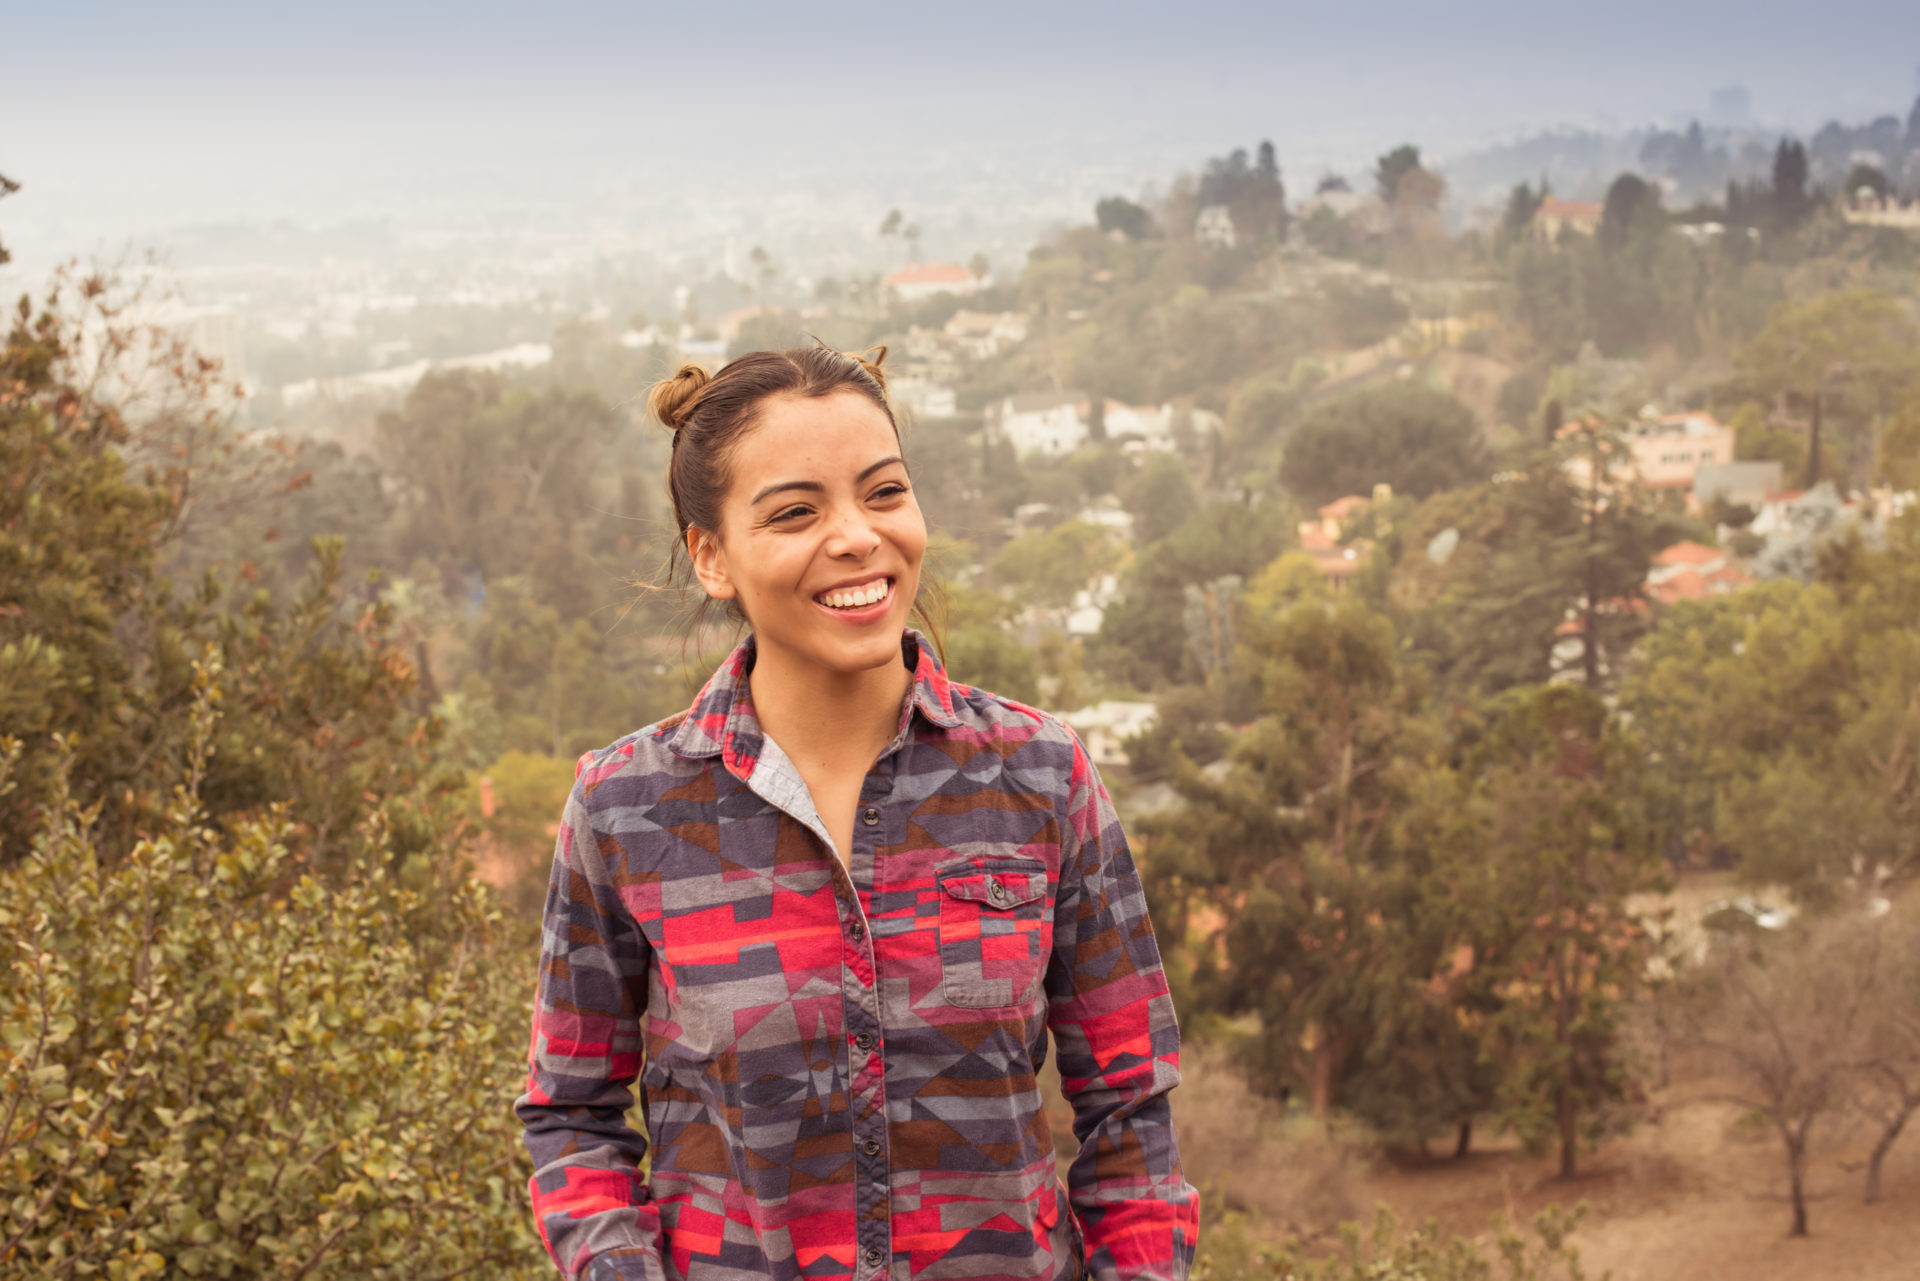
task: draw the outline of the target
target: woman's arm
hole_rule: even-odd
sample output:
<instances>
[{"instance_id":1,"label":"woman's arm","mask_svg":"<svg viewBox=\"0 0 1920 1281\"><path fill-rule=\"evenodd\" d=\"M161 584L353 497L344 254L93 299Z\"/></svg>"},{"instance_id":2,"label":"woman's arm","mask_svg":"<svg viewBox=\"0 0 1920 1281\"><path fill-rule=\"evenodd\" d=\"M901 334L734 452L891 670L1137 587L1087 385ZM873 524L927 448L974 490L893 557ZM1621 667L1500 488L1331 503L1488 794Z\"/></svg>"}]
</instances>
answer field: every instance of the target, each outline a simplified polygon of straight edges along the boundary
<instances>
[{"instance_id":1,"label":"woman's arm","mask_svg":"<svg viewBox=\"0 0 1920 1281\"><path fill-rule=\"evenodd\" d=\"M1065 810L1060 881L1054 921L1054 952L1047 980L1050 1020L1065 1094L1073 1107L1080 1149L1068 1173L1070 1202L1084 1233L1090 1275L1103 1281L1187 1277L1197 1243L1199 1194L1183 1179L1167 1095L1179 1081L1178 1028L1139 878L1112 803L1077 735L1070 732L1074 755Z\"/></svg>"},{"instance_id":2,"label":"woman's arm","mask_svg":"<svg viewBox=\"0 0 1920 1281\"><path fill-rule=\"evenodd\" d=\"M536 1224L551 1256L564 1276L599 1281L630 1278L663 1281L659 1213L638 1170L648 1142L625 1121L639 1067L650 952L647 942L619 901L578 784L566 806L558 838L544 914L542 955L532 1033L527 1091L515 1105L535 1168L530 1187Z\"/></svg>"}]
</instances>

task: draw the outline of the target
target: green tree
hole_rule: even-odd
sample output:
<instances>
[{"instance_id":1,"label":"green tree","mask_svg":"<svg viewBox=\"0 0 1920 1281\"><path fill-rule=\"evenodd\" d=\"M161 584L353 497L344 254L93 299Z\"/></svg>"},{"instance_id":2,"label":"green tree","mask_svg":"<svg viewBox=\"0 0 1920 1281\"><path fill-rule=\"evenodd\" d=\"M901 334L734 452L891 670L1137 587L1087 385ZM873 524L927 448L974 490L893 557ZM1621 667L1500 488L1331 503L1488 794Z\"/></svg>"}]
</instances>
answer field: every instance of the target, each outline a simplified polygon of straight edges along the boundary
<instances>
[{"instance_id":1,"label":"green tree","mask_svg":"<svg viewBox=\"0 0 1920 1281\"><path fill-rule=\"evenodd\" d=\"M1095 651L1096 662L1118 681L1145 688L1177 683L1200 683L1202 674L1188 638L1185 589L1188 585L1210 583L1231 575L1249 580L1281 553L1289 534L1279 504L1265 503L1253 508L1231 503L1210 503L1168 536L1141 549L1124 581L1122 596L1106 610Z\"/></svg>"},{"instance_id":2,"label":"green tree","mask_svg":"<svg viewBox=\"0 0 1920 1281\"><path fill-rule=\"evenodd\" d=\"M1254 593L1241 628L1244 672L1256 690L1254 725L1231 750L1229 771L1219 778L1176 763L1176 785L1187 805L1175 818L1152 824L1154 844L1223 921L1224 967L1203 958L1195 979L1205 997L1227 1011L1259 1014L1260 1031L1252 1062L1256 1085L1270 1092L1299 1087L1320 1116L1344 1101L1342 1085L1412 974L1422 973L1398 908L1409 887L1408 870L1391 843L1391 817L1414 760L1419 689L1400 668L1391 623L1352 596L1331 599L1320 584L1282 576Z\"/></svg>"},{"instance_id":3,"label":"green tree","mask_svg":"<svg viewBox=\"0 0 1920 1281\"><path fill-rule=\"evenodd\" d=\"M1154 451L1148 453L1137 472L1122 482L1120 496L1124 507L1134 518L1133 536L1138 545L1156 542L1171 534L1193 515L1198 505L1193 485L1185 464L1173 453Z\"/></svg>"},{"instance_id":4,"label":"green tree","mask_svg":"<svg viewBox=\"0 0 1920 1281\"><path fill-rule=\"evenodd\" d=\"M1034 603L1059 608L1070 604L1075 593L1088 585L1094 578L1119 566L1120 550L1109 530L1081 521L1067 521L1050 529L1023 535L1009 542L993 560L995 580L1022 589Z\"/></svg>"},{"instance_id":5,"label":"green tree","mask_svg":"<svg viewBox=\"0 0 1920 1281\"><path fill-rule=\"evenodd\" d=\"M1152 234L1151 216L1144 207L1121 196L1116 195L1103 198L1096 205L1096 223L1102 232L1119 232L1131 240L1142 240Z\"/></svg>"},{"instance_id":6,"label":"green tree","mask_svg":"<svg viewBox=\"0 0 1920 1281\"><path fill-rule=\"evenodd\" d=\"M1521 182L1511 189L1501 225L1510 237L1528 232L1535 214L1548 195L1545 182L1537 193L1527 182Z\"/></svg>"},{"instance_id":7,"label":"green tree","mask_svg":"<svg viewBox=\"0 0 1920 1281\"><path fill-rule=\"evenodd\" d=\"M1920 543L1911 515L1894 530L1887 550L1857 553L1843 578L1810 584L1781 580L1683 607L1649 639L1642 672L1621 694L1675 783L1670 822L1705 829L1739 854L1744 874L1757 882L1781 884L1809 903L1868 902L1920 876L1920 738L1920 643L1910 623L1920 609L1920 575L1912 568Z\"/></svg>"},{"instance_id":8,"label":"green tree","mask_svg":"<svg viewBox=\"0 0 1920 1281\"><path fill-rule=\"evenodd\" d=\"M1348 494L1370 494L1375 483L1389 482L1397 492L1420 497L1481 480L1490 468L1489 455L1471 409L1449 394L1417 383L1396 382L1370 387L1317 403L1302 416L1288 438L1280 469L1280 481L1303 502L1318 505Z\"/></svg>"},{"instance_id":9,"label":"green tree","mask_svg":"<svg viewBox=\"0 0 1920 1281\"><path fill-rule=\"evenodd\" d=\"M1411 144L1404 144L1378 157L1374 173L1377 191L1381 199L1391 205L1396 200L1401 179L1407 174L1422 167L1419 149Z\"/></svg>"},{"instance_id":10,"label":"green tree","mask_svg":"<svg viewBox=\"0 0 1920 1281\"><path fill-rule=\"evenodd\" d=\"M1637 749L1622 738L1596 692L1560 683L1511 689L1488 705L1485 732L1466 754L1459 775L1459 792L1437 840L1445 855L1437 878L1446 900L1455 904L1477 965L1500 999L1487 1042L1501 1064L1500 1112L1529 1145L1552 1143L1558 1148L1561 1177L1574 1177L1578 1152L1616 1122L1628 1082L1619 1042L1619 1017L1650 955L1648 935L1626 906L1632 896L1659 886L1659 863L1635 814Z\"/></svg>"},{"instance_id":11,"label":"green tree","mask_svg":"<svg viewBox=\"0 0 1920 1281\"><path fill-rule=\"evenodd\" d=\"M524 1075L524 972L488 888L462 879L444 858L399 877L372 815L367 860L327 878L301 867L284 809L218 823L198 792L216 733L221 672L216 662L197 673L185 753L154 828L121 854L101 848L92 808L67 791L64 769L32 832L32 854L0 872L0 936L16 960L0 973L0 1220L12 1269L33 1276L297 1275L316 1279L418 1275L421 1240L432 1240L435 1270L533 1278L545 1263L524 1219L524 1164L503 1099ZM18 740L0 740L0 793L23 752Z\"/></svg>"},{"instance_id":12,"label":"green tree","mask_svg":"<svg viewBox=\"0 0 1920 1281\"><path fill-rule=\"evenodd\" d=\"M1805 302L1782 304L1771 313L1763 330L1741 351L1738 363L1745 380L1770 408L1773 417L1802 430L1808 442L1804 488L1812 488L1822 477L1827 443L1824 436L1828 416L1838 412L1853 475L1862 477L1870 467L1874 428L1899 405L1920 396L1920 333L1895 298L1875 290L1857 289L1826 294Z\"/></svg>"},{"instance_id":13,"label":"green tree","mask_svg":"<svg viewBox=\"0 0 1920 1281\"><path fill-rule=\"evenodd\" d=\"M1580 673L1593 688L1605 688L1620 675L1620 661L1645 629L1644 580L1654 555L1688 528L1680 519L1661 510L1649 495L1631 484L1611 483L1605 488L1576 478L1607 476L1624 447L1602 428L1589 426L1480 487L1435 498L1409 523L1404 544L1423 550L1449 529L1457 546L1442 559L1416 554L1405 557L1393 586L1394 598L1408 617L1409 639L1453 690L1497 691L1511 685L1543 682L1555 674L1555 649L1565 643L1577 648Z\"/></svg>"}]
</instances>

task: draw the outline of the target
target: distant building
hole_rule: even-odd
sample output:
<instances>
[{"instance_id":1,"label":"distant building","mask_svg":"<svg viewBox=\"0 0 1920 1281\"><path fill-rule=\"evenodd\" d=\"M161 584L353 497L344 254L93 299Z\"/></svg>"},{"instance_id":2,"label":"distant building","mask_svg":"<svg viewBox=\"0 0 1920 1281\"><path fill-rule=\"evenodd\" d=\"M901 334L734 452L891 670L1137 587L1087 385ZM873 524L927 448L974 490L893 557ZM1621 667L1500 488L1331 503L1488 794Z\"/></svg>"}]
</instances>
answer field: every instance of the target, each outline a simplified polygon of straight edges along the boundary
<instances>
[{"instance_id":1,"label":"distant building","mask_svg":"<svg viewBox=\"0 0 1920 1281\"><path fill-rule=\"evenodd\" d=\"M1383 483L1376 486L1374 498L1350 495L1318 508L1316 519L1299 523L1297 532L1302 551L1312 559L1316 567L1334 589L1341 590L1364 567L1372 545L1366 539L1344 544L1341 540L1342 529L1378 501L1383 502L1391 498L1391 487Z\"/></svg>"},{"instance_id":2,"label":"distant building","mask_svg":"<svg viewBox=\"0 0 1920 1281\"><path fill-rule=\"evenodd\" d=\"M1104 771L1118 771L1130 763L1124 745L1126 740L1142 732L1153 723L1157 714L1156 705L1149 701L1107 700L1080 709L1059 713L1059 719L1073 729L1083 742L1094 765Z\"/></svg>"},{"instance_id":3,"label":"distant building","mask_svg":"<svg viewBox=\"0 0 1920 1281\"><path fill-rule=\"evenodd\" d=\"M1684 412L1663 415L1631 424L1622 433L1630 451L1629 476L1606 477L1607 483L1626 478L1655 489L1692 489L1699 466L1734 462L1735 431L1704 412ZM1565 464L1569 476L1584 489L1590 482L1586 457L1570 457ZM1564 424L1557 434L1562 437L1582 429L1580 421Z\"/></svg>"},{"instance_id":4,"label":"distant building","mask_svg":"<svg viewBox=\"0 0 1920 1281\"><path fill-rule=\"evenodd\" d=\"M914 418L947 418L955 416L957 409L956 393L952 387L923 378L905 377L888 379L887 389L889 398L897 405L904 405Z\"/></svg>"},{"instance_id":5,"label":"distant building","mask_svg":"<svg viewBox=\"0 0 1920 1281\"><path fill-rule=\"evenodd\" d=\"M989 359L1005 349L1024 343L1028 334L1028 320L1026 314L1013 312L989 313L962 309L947 321L943 332L970 356L976 359Z\"/></svg>"},{"instance_id":6,"label":"distant building","mask_svg":"<svg viewBox=\"0 0 1920 1281\"><path fill-rule=\"evenodd\" d=\"M1891 228L1912 231L1920 231L1920 200L1904 203L1894 197L1882 198L1869 189L1863 188L1857 192L1849 193L1842 205L1842 218L1850 224Z\"/></svg>"},{"instance_id":7,"label":"distant building","mask_svg":"<svg viewBox=\"0 0 1920 1281\"><path fill-rule=\"evenodd\" d=\"M1781 462L1769 460L1706 463L1696 466L1690 506L1699 509L1716 501L1731 505L1745 505L1756 510L1771 495L1778 493L1783 488L1783 471Z\"/></svg>"},{"instance_id":8,"label":"distant building","mask_svg":"<svg viewBox=\"0 0 1920 1281\"><path fill-rule=\"evenodd\" d=\"M1661 604L1671 605L1683 600L1698 600L1727 593L1751 584L1754 580L1751 576L1733 564L1725 552L1691 541L1684 541L1665 548L1655 556L1646 579L1646 595Z\"/></svg>"},{"instance_id":9,"label":"distant building","mask_svg":"<svg viewBox=\"0 0 1920 1281\"><path fill-rule=\"evenodd\" d=\"M1532 232L1537 238L1550 241L1558 238L1562 232L1569 229L1584 235L1592 235L1597 232L1604 208L1599 203L1566 201L1549 196L1543 199L1535 211L1531 224Z\"/></svg>"},{"instance_id":10,"label":"distant building","mask_svg":"<svg viewBox=\"0 0 1920 1281\"><path fill-rule=\"evenodd\" d=\"M1072 452L1087 441L1089 430L1086 419L1090 403L1085 392L1073 391L1020 393L1006 397L988 412L989 429L1011 444L1017 455L1058 455Z\"/></svg>"},{"instance_id":11,"label":"distant building","mask_svg":"<svg viewBox=\"0 0 1920 1281\"><path fill-rule=\"evenodd\" d=\"M924 264L914 262L886 277L884 283L905 301L915 301L942 294L966 296L976 292L981 282L967 268L949 263L936 262Z\"/></svg>"},{"instance_id":12,"label":"distant building","mask_svg":"<svg viewBox=\"0 0 1920 1281\"><path fill-rule=\"evenodd\" d=\"M1197 241L1218 248L1233 248L1236 238L1229 207L1223 204L1214 204L1201 207L1196 217L1194 227L1194 236Z\"/></svg>"}]
</instances>

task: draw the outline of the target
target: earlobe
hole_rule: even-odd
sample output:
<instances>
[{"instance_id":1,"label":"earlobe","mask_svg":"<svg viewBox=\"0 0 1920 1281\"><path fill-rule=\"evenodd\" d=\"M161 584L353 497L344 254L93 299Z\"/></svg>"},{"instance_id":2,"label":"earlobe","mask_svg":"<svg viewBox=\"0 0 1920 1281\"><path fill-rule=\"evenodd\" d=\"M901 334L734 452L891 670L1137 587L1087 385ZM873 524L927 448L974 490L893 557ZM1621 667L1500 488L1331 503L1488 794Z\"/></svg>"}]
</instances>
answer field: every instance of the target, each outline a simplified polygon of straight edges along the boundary
<instances>
[{"instance_id":1,"label":"earlobe","mask_svg":"<svg viewBox=\"0 0 1920 1281\"><path fill-rule=\"evenodd\" d=\"M690 526L686 532L688 554L695 576L710 598L724 600L733 598L736 594L720 558L718 542L702 531Z\"/></svg>"}]
</instances>

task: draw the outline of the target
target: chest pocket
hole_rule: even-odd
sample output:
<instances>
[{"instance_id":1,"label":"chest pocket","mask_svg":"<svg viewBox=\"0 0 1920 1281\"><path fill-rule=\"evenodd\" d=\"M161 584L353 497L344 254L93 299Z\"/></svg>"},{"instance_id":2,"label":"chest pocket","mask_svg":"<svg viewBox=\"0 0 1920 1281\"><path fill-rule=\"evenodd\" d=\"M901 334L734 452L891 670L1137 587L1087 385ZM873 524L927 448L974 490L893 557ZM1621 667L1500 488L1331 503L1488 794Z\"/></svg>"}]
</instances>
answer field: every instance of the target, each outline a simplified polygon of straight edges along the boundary
<instances>
[{"instance_id":1,"label":"chest pocket","mask_svg":"<svg viewBox=\"0 0 1920 1281\"><path fill-rule=\"evenodd\" d=\"M983 1009L1022 1005L1034 1000L1045 970L1051 935L1046 867L1040 860L1002 857L960 859L935 870L939 898L939 944L943 992L949 1005Z\"/></svg>"}]
</instances>

